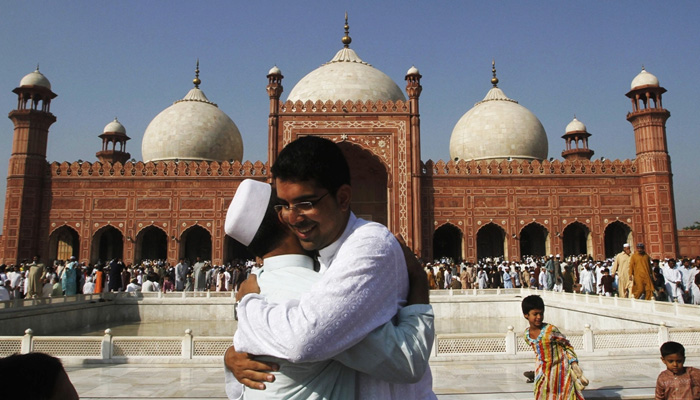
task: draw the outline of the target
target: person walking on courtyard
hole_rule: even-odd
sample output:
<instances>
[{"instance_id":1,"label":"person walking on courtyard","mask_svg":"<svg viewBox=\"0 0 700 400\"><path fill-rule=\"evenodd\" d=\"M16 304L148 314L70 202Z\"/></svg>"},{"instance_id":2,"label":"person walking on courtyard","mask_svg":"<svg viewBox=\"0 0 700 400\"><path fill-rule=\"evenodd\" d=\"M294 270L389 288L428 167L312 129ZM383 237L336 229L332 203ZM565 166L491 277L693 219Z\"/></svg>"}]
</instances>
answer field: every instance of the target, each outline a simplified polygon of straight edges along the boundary
<instances>
[{"instance_id":1,"label":"person walking on courtyard","mask_svg":"<svg viewBox=\"0 0 700 400\"><path fill-rule=\"evenodd\" d=\"M42 289L41 280L45 274L45 268L43 263L39 263L39 257L34 255L32 263L28 265L29 271L27 278L28 283L27 286L26 294L28 298L37 297L41 294L41 287Z\"/></svg>"},{"instance_id":2,"label":"person walking on courtyard","mask_svg":"<svg viewBox=\"0 0 700 400\"><path fill-rule=\"evenodd\" d=\"M184 261L184 259L180 259L178 264L175 267L175 285L176 291L183 291L186 281L187 271L187 267Z\"/></svg>"},{"instance_id":3,"label":"person walking on courtyard","mask_svg":"<svg viewBox=\"0 0 700 400\"><path fill-rule=\"evenodd\" d=\"M196 261L193 266L194 284L194 291L206 291L206 273L205 262L202 261L200 257L196 257Z\"/></svg>"},{"instance_id":4,"label":"person walking on courtyard","mask_svg":"<svg viewBox=\"0 0 700 400\"><path fill-rule=\"evenodd\" d=\"M71 256L68 262L63 270L62 275L60 278L64 295L69 296L77 294L77 282L76 277L78 272L77 269L78 264L75 256Z\"/></svg>"},{"instance_id":5,"label":"person walking on courtyard","mask_svg":"<svg viewBox=\"0 0 700 400\"><path fill-rule=\"evenodd\" d=\"M536 355L537 361L534 391L534 399L539 400L584 400L581 390L589 384L579 366L577 357L573 347L557 327L543 321L545 306L543 300L538 295L531 295L523 299L521 306L524 317L529 322L529 327L525 329L524 338L527 344L531 346Z\"/></svg>"},{"instance_id":6,"label":"person walking on courtyard","mask_svg":"<svg viewBox=\"0 0 700 400\"><path fill-rule=\"evenodd\" d=\"M632 283L629 277L630 276L629 269L630 256L631 252L629 244L625 243L623 246L623 251L616 255L613 264L611 274L613 277L617 272L618 276L618 296L625 298L630 297L632 287Z\"/></svg>"},{"instance_id":7,"label":"person walking on courtyard","mask_svg":"<svg viewBox=\"0 0 700 400\"><path fill-rule=\"evenodd\" d=\"M637 243L637 250L630 258L629 267L630 275L630 279L633 283L632 291L635 298L640 299L643 294L645 300L653 300L653 286L651 276L651 260L649 255L645 251L645 245L642 243Z\"/></svg>"}]
</instances>

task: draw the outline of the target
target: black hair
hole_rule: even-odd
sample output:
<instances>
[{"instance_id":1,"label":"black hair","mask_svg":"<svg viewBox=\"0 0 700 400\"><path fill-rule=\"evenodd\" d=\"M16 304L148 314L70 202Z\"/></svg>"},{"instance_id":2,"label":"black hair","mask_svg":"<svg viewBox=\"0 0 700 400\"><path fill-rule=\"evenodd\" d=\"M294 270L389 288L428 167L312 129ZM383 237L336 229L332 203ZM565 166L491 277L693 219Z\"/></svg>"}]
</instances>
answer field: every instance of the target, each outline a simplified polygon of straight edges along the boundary
<instances>
[{"instance_id":1,"label":"black hair","mask_svg":"<svg viewBox=\"0 0 700 400\"><path fill-rule=\"evenodd\" d=\"M6 394L10 399L35 399L39 400L50 399L52 396L58 379L63 367L59 359L43 353L31 353L27 354L14 354L5 358L0 358L0 375L7 384L3 386L3 398Z\"/></svg>"},{"instance_id":2,"label":"black hair","mask_svg":"<svg viewBox=\"0 0 700 400\"><path fill-rule=\"evenodd\" d=\"M288 229L278 218L278 213L274 210L274 206L278 204L276 194L273 188L265 214L255 235L247 247L252 254L257 257L262 257L280 244L286 235L289 234Z\"/></svg>"},{"instance_id":3,"label":"black hair","mask_svg":"<svg viewBox=\"0 0 700 400\"><path fill-rule=\"evenodd\" d=\"M540 309L544 311L545 305L541 297L537 295L532 295L525 297L522 301L521 306L523 314L528 314L531 310L536 309Z\"/></svg>"},{"instance_id":4,"label":"black hair","mask_svg":"<svg viewBox=\"0 0 700 400\"><path fill-rule=\"evenodd\" d=\"M668 341L663 344L660 348L661 357L665 357L674 354L678 354L685 359L685 349L683 345L677 342L672 341Z\"/></svg>"},{"instance_id":5,"label":"black hair","mask_svg":"<svg viewBox=\"0 0 700 400\"><path fill-rule=\"evenodd\" d=\"M350 185L350 173L348 164L339 146L330 140L314 136L304 136L288 144L279 154L271 170L274 178L291 182L313 181L319 186L325 188L334 196L342 185Z\"/></svg>"}]
</instances>

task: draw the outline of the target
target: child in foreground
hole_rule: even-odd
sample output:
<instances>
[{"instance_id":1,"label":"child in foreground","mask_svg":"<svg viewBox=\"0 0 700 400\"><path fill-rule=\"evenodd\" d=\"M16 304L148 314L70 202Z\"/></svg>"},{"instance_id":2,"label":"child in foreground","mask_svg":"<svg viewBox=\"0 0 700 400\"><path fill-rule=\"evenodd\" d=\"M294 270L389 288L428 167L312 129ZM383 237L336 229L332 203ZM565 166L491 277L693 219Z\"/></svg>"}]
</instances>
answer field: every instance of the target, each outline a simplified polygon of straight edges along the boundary
<instances>
[{"instance_id":1,"label":"child in foreground","mask_svg":"<svg viewBox=\"0 0 700 400\"><path fill-rule=\"evenodd\" d=\"M588 383L579 366L577 357L572 346L563 334L553 325L543 322L545 305L540 296L532 295L523 299L521 307L525 318L529 321L529 326L525 331L525 340L535 351L537 359L534 393L535 400L575 400L584 399L581 391Z\"/></svg>"},{"instance_id":2,"label":"child in foreground","mask_svg":"<svg viewBox=\"0 0 700 400\"><path fill-rule=\"evenodd\" d=\"M685 350L684 346L676 342L670 341L663 344L660 349L662 362L666 365L667 369L659 374L656 385L655 400L700 400L700 370L692 367L684 367L685 357Z\"/></svg>"}]
</instances>

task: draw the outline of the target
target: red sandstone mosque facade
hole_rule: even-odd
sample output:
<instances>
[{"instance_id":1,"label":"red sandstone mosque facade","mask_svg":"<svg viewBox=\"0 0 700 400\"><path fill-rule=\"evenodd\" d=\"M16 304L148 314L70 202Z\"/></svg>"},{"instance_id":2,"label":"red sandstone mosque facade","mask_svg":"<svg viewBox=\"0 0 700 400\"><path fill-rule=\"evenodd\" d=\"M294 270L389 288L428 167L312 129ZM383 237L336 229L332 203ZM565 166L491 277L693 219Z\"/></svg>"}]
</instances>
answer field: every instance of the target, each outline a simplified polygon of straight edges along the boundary
<instances>
[{"instance_id":1,"label":"red sandstone mosque facade","mask_svg":"<svg viewBox=\"0 0 700 400\"><path fill-rule=\"evenodd\" d=\"M405 93L387 76L364 61L351 49L347 26L342 49L330 60L298 82L283 101L282 72L275 66L267 74L270 105L268 124L268 162L241 161L243 145L237 126L200 91L198 74L191 92L154 118L144 134L142 149L144 161L129 161L126 130L116 119L105 127L97 162L48 163L46 158L47 136L56 117L50 112L50 102L56 97L47 78L37 70L24 77L14 92L18 97L17 108L8 114L15 126L8 174L3 233L0 239L0 262L15 263L39 254L45 262L75 256L86 263L122 258L126 261L204 257L218 264L246 255L244 248L225 235L223 225L228 204L243 178L270 180L269 170L281 148L302 135L318 135L340 144L352 168L353 209L358 216L383 223L404 237L415 252L428 259L444 256L468 259L503 255L508 259L553 253L590 255L598 259L618 253L624 243L644 242L653 258L700 254L700 236L676 231L671 163L667 148L665 122L671 114L662 105L663 89L655 76L643 70L634 80L628 93L632 107L627 116L635 133L636 159L627 160L593 160L585 125L574 118L565 130L562 159L548 158L547 136L538 119L499 88L494 66L491 91L458 121L451 136L449 161L420 161L420 114L421 74L412 66L405 75Z\"/></svg>"}]
</instances>

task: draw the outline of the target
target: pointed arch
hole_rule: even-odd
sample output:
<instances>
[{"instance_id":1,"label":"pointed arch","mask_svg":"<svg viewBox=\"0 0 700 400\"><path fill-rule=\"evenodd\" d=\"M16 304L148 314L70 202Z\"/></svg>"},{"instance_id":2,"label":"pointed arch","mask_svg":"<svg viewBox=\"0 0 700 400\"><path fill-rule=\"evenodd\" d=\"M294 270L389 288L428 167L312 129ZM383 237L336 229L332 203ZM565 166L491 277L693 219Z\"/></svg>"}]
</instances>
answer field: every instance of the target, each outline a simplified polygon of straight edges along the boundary
<instances>
[{"instance_id":1,"label":"pointed arch","mask_svg":"<svg viewBox=\"0 0 700 400\"><path fill-rule=\"evenodd\" d=\"M625 243L632 245L633 240L632 231L628 225L618 220L612 222L606 226L604 233L605 257L610 258L621 252Z\"/></svg>"},{"instance_id":2,"label":"pointed arch","mask_svg":"<svg viewBox=\"0 0 700 400\"><path fill-rule=\"evenodd\" d=\"M124 238L123 233L118 229L111 225L105 225L97 230L93 235L91 243L90 263L96 263L99 261L106 263L113 259L123 259Z\"/></svg>"},{"instance_id":3,"label":"pointed arch","mask_svg":"<svg viewBox=\"0 0 700 400\"><path fill-rule=\"evenodd\" d=\"M592 254L592 241L590 228L584 224L578 221L574 221L565 227L562 234L563 238L563 249L564 257L572 255Z\"/></svg>"},{"instance_id":4,"label":"pointed arch","mask_svg":"<svg viewBox=\"0 0 700 400\"><path fill-rule=\"evenodd\" d=\"M160 260L167 259L168 245L167 234L163 229L154 225L150 225L139 231L136 237L135 255L134 258L136 262L148 259L149 260Z\"/></svg>"},{"instance_id":5,"label":"pointed arch","mask_svg":"<svg viewBox=\"0 0 700 400\"><path fill-rule=\"evenodd\" d=\"M343 140L337 144L343 153L350 167L352 190L352 196L351 207L354 213L359 217L389 226L390 205L388 199L388 189L390 181L386 166L379 157L369 150Z\"/></svg>"},{"instance_id":6,"label":"pointed arch","mask_svg":"<svg viewBox=\"0 0 700 400\"><path fill-rule=\"evenodd\" d=\"M450 223L445 223L436 229L433 234L433 259L438 259L446 257L450 258L455 261L461 260L463 257L463 232L456 226Z\"/></svg>"},{"instance_id":7,"label":"pointed arch","mask_svg":"<svg viewBox=\"0 0 700 400\"><path fill-rule=\"evenodd\" d=\"M193 225L184 231L181 236L180 241L179 258L184 258L193 263L198 256L203 260L211 260L212 256L212 234L206 229L199 225Z\"/></svg>"},{"instance_id":8,"label":"pointed arch","mask_svg":"<svg viewBox=\"0 0 700 400\"><path fill-rule=\"evenodd\" d=\"M550 246L549 243L549 233L546 227L536 222L531 222L523 227L519 233L520 253L521 257L530 256L535 256L540 257L548 254Z\"/></svg>"},{"instance_id":9,"label":"pointed arch","mask_svg":"<svg viewBox=\"0 0 700 400\"><path fill-rule=\"evenodd\" d=\"M228 263L237 260L248 260L255 259L255 256L252 255L243 244L234 239L227 235L226 235L224 239L224 255L223 259L224 263Z\"/></svg>"},{"instance_id":10,"label":"pointed arch","mask_svg":"<svg viewBox=\"0 0 700 400\"><path fill-rule=\"evenodd\" d=\"M72 256L78 257L80 249L79 245L80 241L80 237L77 231L73 228L67 225L62 225L52 231L49 237L49 260L67 260Z\"/></svg>"},{"instance_id":11,"label":"pointed arch","mask_svg":"<svg viewBox=\"0 0 700 400\"><path fill-rule=\"evenodd\" d=\"M488 257L507 257L506 246L505 244L506 234L505 230L500 226L492 222L491 222L481 227L477 232L477 259L482 259Z\"/></svg>"}]
</instances>

